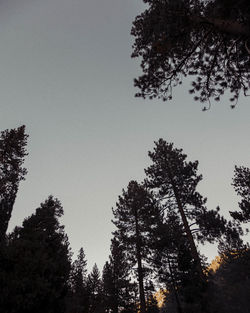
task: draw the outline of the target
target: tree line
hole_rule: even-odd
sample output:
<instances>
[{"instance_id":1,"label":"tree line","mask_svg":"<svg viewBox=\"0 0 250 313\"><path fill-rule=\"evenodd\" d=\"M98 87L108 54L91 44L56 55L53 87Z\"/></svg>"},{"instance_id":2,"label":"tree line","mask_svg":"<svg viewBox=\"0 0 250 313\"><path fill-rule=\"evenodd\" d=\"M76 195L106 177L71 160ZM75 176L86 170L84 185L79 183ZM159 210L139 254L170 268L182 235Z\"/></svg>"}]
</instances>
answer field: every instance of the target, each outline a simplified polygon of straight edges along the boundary
<instances>
[{"instance_id":1,"label":"tree line","mask_svg":"<svg viewBox=\"0 0 250 313\"><path fill-rule=\"evenodd\" d=\"M228 221L220 212L220 208L212 209L207 208L206 199L198 192L197 187L202 178L198 171L198 161L188 161L186 153L162 139L155 142L153 150L148 153L151 164L145 171L145 178L142 182L130 181L119 197L113 209L113 223L115 227L111 240L110 255L101 272L95 264L91 272L87 273L87 262L84 249L80 248L77 258L73 259L68 238L60 219L63 214L63 208L59 200L50 195L37 209L33 214L25 219L22 225L7 233L8 227L20 182L25 179L27 171L23 165L27 152L27 137L25 126L1 132L0 139L0 299L0 312L13 313L27 312L56 313L97 313L101 312L146 313L166 312L170 313L229 312L249 312L250 270L250 253L248 245L243 243L242 236L244 232L240 224L250 222L250 168L236 165L232 184L240 198L238 211L230 212L232 218ZM200 253L199 246L208 243L217 243L220 257L220 267L215 273L209 269L205 256ZM164 305L160 308L157 303L155 292L160 289L164 295Z\"/></svg>"}]
</instances>

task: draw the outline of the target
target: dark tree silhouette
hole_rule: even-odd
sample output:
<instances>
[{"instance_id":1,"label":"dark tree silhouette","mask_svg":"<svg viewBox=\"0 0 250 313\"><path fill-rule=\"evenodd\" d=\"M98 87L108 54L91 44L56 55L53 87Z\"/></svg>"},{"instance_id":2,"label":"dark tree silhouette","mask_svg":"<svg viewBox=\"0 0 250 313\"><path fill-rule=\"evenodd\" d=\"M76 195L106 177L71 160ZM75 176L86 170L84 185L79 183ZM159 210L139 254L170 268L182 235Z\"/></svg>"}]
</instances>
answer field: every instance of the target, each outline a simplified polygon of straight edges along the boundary
<instances>
[{"instance_id":1,"label":"dark tree silhouette","mask_svg":"<svg viewBox=\"0 0 250 313\"><path fill-rule=\"evenodd\" d=\"M1 292L0 302L1 312L12 313L24 312L29 313L35 312L40 313L44 312L61 313L65 311L65 297L68 289L67 284L69 276L70 266L70 256L68 240L63 227L58 220L63 214L63 209L59 201L51 196L36 210L36 213L25 219L22 227L18 227L8 236L8 254L9 266L7 269L7 281L5 281L3 287L4 293Z\"/></svg>"},{"instance_id":2,"label":"dark tree silhouette","mask_svg":"<svg viewBox=\"0 0 250 313\"><path fill-rule=\"evenodd\" d=\"M87 287L89 291L90 297L89 312L92 313L99 313L103 312L102 303L102 284L100 272L96 264L97 263L95 263L91 272L88 276Z\"/></svg>"},{"instance_id":3,"label":"dark tree silhouette","mask_svg":"<svg viewBox=\"0 0 250 313\"><path fill-rule=\"evenodd\" d=\"M239 202L239 204L240 212L234 211L236 212L230 212L231 216L235 219L241 222L249 222L250 220L250 169L246 167L240 166L241 167L236 166L235 168L233 181L233 185L237 194L243 199Z\"/></svg>"},{"instance_id":4,"label":"dark tree silhouette","mask_svg":"<svg viewBox=\"0 0 250 313\"><path fill-rule=\"evenodd\" d=\"M168 294L172 296L174 304L178 313L183 313L180 294L185 287L187 281L190 289L195 284L199 290L199 276L197 280L197 274L192 257L190 253L189 244L186 237L183 232L183 228L178 215L174 212L168 212L165 217L164 221L159 225L158 232L158 240L155 246L155 251L153 261L153 265L157 272L157 278L159 282L164 284L162 288L168 290ZM197 289L194 295L197 295Z\"/></svg>"},{"instance_id":5,"label":"dark tree silhouette","mask_svg":"<svg viewBox=\"0 0 250 313\"><path fill-rule=\"evenodd\" d=\"M111 254L103 269L103 274L102 278L103 282L103 293L105 305L106 312L117 313L126 310L132 312L136 311L135 308L135 304L133 300L134 285L131 281L129 264L127 261L126 254L122 246L116 237L114 237L111 242Z\"/></svg>"},{"instance_id":6,"label":"dark tree silhouette","mask_svg":"<svg viewBox=\"0 0 250 313\"><path fill-rule=\"evenodd\" d=\"M236 229L233 228L231 224L227 224L226 220L218 214L219 208L216 210L207 210L205 205L206 201L196 189L198 184L202 179L202 176L197 174L198 165L198 161L192 162L187 162L186 159L187 156L179 149L174 148L173 144L160 139L155 145L154 152L149 152L149 156L154 163L145 170L147 177L145 184L149 187L153 189L162 206L166 212L175 212L181 219L183 230L187 238L189 244L189 248L193 259L196 265L197 272L199 273L201 278L204 276L199 255L196 248L195 239L199 242L203 243L207 241L211 243L224 237L230 237L236 246L239 242L239 237Z\"/></svg>"},{"instance_id":7,"label":"dark tree silhouette","mask_svg":"<svg viewBox=\"0 0 250 313\"><path fill-rule=\"evenodd\" d=\"M87 272L86 265L87 267L87 262L85 258L85 254L83 248L81 248L78 255L76 260L72 263L69 281L70 289L67 298L67 312L72 313L87 313L89 309L89 291L87 287Z\"/></svg>"},{"instance_id":8,"label":"dark tree silhouette","mask_svg":"<svg viewBox=\"0 0 250 313\"><path fill-rule=\"evenodd\" d=\"M114 281L112 265L107 261L104 266L103 269L102 276L103 292L104 312L114 312L118 313L118 306L116 294L115 285Z\"/></svg>"},{"instance_id":9,"label":"dark tree silhouette","mask_svg":"<svg viewBox=\"0 0 250 313\"><path fill-rule=\"evenodd\" d=\"M27 171L23 166L24 159L27 154L26 149L27 139L28 135L25 134L25 125L15 129L7 130L1 132L0 139L0 241L5 238L6 233L11 216L19 185L20 181L23 180L25 175L26 175Z\"/></svg>"},{"instance_id":10,"label":"dark tree silhouette","mask_svg":"<svg viewBox=\"0 0 250 313\"><path fill-rule=\"evenodd\" d=\"M140 308L141 313L146 313L146 306L144 285L146 272L146 263L151 254L151 250L150 249L153 236L152 233L157 226L158 221L159 211L157 204L152 194L144 186L139 184L135 181L131 181L128 186L127 191L123 190L122 196L120 196L115 209L113 209L114 218L113 222L117 228L115 234L125 249L128 259L131 263L131 267L136 264L137 266L137 275L139 288Z\"/></svg>"},{"instance_id":11,"label":"dark tree silhouette","mask_svg":"<svg viewBox=\"0 0 250 313\"><path fill-rule=\"evenodd\" d=\"M144 74L135 80L135 86L141 90L135 96L154 98L160 98L164 100L172 99L172 88L180 84L186 76L195 76L190 93L196 93L195 100L205 102L212 98L218 101L227 89L231 94L232 108L237 103L240 93L247 95L250 85L250 4L248 0L215 0L211 1L193 0L143 0L147 5L147 9L135 19L131 32L135 39L132 57L142 57L141 66Z\"/></svg>"},{"instance_id":12,"label":"dark tree silhouette","mask_svg":"<svg viewBox=\"0 0 250 313\"><path fill-rule=\"evenodd\" d=\"M243 249L228 251L225 255L221 255L221 259L219 268L213 275L211 279L211 283L209 291L209 312L233 313L250 312L250 285L249 281L250 273L250 249Z\"/></svg>"}]
</instances>

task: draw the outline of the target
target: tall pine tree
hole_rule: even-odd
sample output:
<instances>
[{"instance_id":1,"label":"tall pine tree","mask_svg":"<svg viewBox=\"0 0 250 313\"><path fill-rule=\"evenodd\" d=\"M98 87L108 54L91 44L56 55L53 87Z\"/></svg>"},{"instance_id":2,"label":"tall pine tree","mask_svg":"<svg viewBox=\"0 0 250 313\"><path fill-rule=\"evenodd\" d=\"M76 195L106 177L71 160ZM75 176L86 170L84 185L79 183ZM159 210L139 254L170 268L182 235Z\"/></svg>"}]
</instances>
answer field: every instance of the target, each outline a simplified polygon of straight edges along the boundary
<instances>
[{"instance_id":1,"label":"tall pine tree","mask_svg":"<svg viewBox=\"0 0 250 313\"><path fill-rule=\"evenodd\" d=\"M79 251L77 258L72 264L70 274L69 283L70 289L67 298L67 312L72 313L87 313L89 309L89 291L87 287L87 268L86 270L87 263L84 251L82 247Z\"/></svg>"},{"instance_id":2,"label":"tall pine tree","mask_svg":"<svg viewBox=\"0 0 250 313\"><path fill-rule=\"evenodd\" d=\"M199 242L203 243L207 241L211 243L225 235L230 227L227 224L226 220L218 213L219 209L215 210L207 210L205 205L206 201L197 190L198 183L202 180L202 176L197 174L198 165L198 161L190 162L186 161L187 156L183 153L181 149L174 148L173 143L168 143L162 139L155 143L154 151L148 153L153 163L145 171L147 176L146 185L154 191L156 196L160 202L165 212L171 212L176 213L179 217L187 240L191 255L195 264L196 270L202 280L204 280L204 276L200 258L195 242L195 238Z\"/></svg>"},{"instance_id":3,"label":"tall pine tree","mask_svg":"<svg viewBox=\"0 0 250 313\"><path fill-rule=\"evenodd\" d=\"M100 272L98 268L96 263L95 263L91 272L88 276L87 281L87 287L89 291L90 297L89 309L89 313L101 313L102 311L102 284Z\"/></svg>"},{"instance_id":4,"label":"tall pine tree","mask_svg":"<svg viewBox=\"0 0 250 313\"><path fill-rule=\"evenodd\" d=\"M133 300L134 285L131 281L130 272L130 265L127 261L126 254L122 245L116 237L114 237L111 242L111 254L108 262L104 265L102 278L103 282L103 294L104 298L105 306L107 312L116 313L126 310L135 311L135 304Z\"/></svg>"},{"instance_id":5,"label":"tall pine tree","mask_svg":"<svg viewBox=\"0 0 250 313\"><path fill-rule=\"evenodd\" d=\"M144 286L147 263L151 255L152 241L153 236L152 235L157 226L159 218L159 211L156 200L154 199L153 194L146 189L143 185L138 183L135 181L131 181L128 186L127 190L123 190L122 196L120 196L115 209L113 209L114 218L113 222L117 228L115 234L123 246L127 255L131 268L135 265L137 265L137 276L139 288L140 312L145 313L146 309L145 293Z\"/></svg>"}]
</instances>

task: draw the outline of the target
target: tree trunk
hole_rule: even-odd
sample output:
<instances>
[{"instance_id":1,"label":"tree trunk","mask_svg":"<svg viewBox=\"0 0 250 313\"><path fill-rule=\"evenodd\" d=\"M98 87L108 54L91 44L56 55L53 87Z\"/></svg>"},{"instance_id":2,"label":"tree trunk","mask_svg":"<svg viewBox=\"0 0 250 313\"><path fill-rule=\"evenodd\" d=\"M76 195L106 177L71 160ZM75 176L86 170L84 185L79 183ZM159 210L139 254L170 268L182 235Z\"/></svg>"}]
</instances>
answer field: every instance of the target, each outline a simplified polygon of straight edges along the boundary
<instances>
[{"instance_id":1,"label":"tree trunk","mask_svg":"<svg viewBox=\"0 0 250 313\"><path fill-rule=\"evenodd\" d=\"M139 288L140 306L140 313L146 313L146 306L144 289L143 278L144 278L142 265L141 250L140 236L139 229L137 213L137 209L135 209L135 214L136 232L136 253L138 268L138 276Z\"/></svg>"},{"instance_id":2,"label":"tree trunk","mask_svg":"<svg viewBox=\"0 0 250 313\"><path fill-rule=\"evenodd\" d=\"M4 240L5 238L8 227L9 221L10 220L13 207L14 201L6 201L3 199L0 203L0 241Z\"/></svg>"},{"instance_id":3,"label":"tree trunk","mask_svg":"<svg viewBox=\"0 0 250 313\"><path fill-rule=\"evenodd\" d=\"M172 284L174 292L176 303L178 313L183 313L182 310L180 302L179 297L176 286L174 274L173 276L173 273L171 264L168 253L167 255L167 259L170 273L171 279Z\"/></svg>"},{"instance_id":4,"label":"tree trunk","mask_svg":"<svg viewBox=\"0 0 250 313\"><path fill-rule=\"evenodd\" d=\"M195 243L194 242L193 236L190 229L184 210L183 206L181 202L177 188L173 180L172 174L170 168L168 168L169 176L173 190L174 194L181 217L184 227L188 240L190 244L191 253L194 260L195 260L197 272L199 273L201 279L204 280L204 274L202 269L200 260Z\"/></svg>"}]
</instances>

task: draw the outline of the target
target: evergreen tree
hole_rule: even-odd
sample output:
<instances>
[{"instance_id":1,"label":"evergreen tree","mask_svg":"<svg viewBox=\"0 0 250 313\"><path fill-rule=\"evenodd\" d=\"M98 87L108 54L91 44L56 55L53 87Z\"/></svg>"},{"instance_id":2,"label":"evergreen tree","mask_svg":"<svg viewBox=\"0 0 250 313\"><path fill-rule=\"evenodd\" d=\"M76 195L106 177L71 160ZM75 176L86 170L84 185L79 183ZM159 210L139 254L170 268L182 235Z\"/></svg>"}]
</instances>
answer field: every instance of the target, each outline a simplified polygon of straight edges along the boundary
<instances>
[{"instance_id":1,"label":"evergreen tree","mask_svg":"<svg viewBox=\"0 0 250 313\"><path fill-rule=\"evenodd\" d=\"M233 181L233 185L237 194L243 199L239 202L239 204L240 212L234 211L236 212L230 212L232 217L237 220L241 222L249 222L250 220L250 169L246 167L240 166L241 167L236 166L235 168Z\"/></svg>"},{"instance_id":2,"label":"evergreen tree","mask_svg":"<svg viewBox=\"0 0 250 313\"><path fill-rule=\"evenodd\" d=\"M209 298L209 312L233 313L250 312L250 285L249 281L250 273L250 250L245 248L237 250L229 251L220 256L220 266L210 279Z\"/></svg>"},{"instance_id":3,"label":"evergreen tree","mask_svg":"<svg viewBox=\"0 0 250 313\"><path fill-rule=\"evenodd\" d=\"M107 312L117 313L123 310L130 310L132 313L135 309L135 304L133 301L133 297L134 285L131 283L129 263L127 261L126 254L122 246L116 237L114 237L111 242L111 254L108 261L105 265L103 271L103 292L105 303L105 307Z\"/></svg>"},{"instance_id":4,"label":"evergreen tree","mask_svg":"<svg viewBox=\"0 0 250 313\"><path fill-rule=\"evenodd\" d=\"M64 230L64 226L60 225L59 220L63 213L63 209L59 201L51 196L36 209L36 213L25 219L22 227L16 227L8 238L8 251L9 265L7 274L9 279L3 283L4 297L1 297L0 304L1 312L10 313L18 313L22 312L29 313L35 312L40 313L48 312L53 313L61 313L65 311L64 302L67 291L67 284L70 268L70 256L68 240Z\"/></svg>"},{"instance_id":5,"label":"evergreen tree","mask_svg":"<svg viewBox=\"0 0 250 313\"><path fill-rule=\"evenodd\" d=\"M154 152L149 152L149 156L154 163L146 169L147 178L146 182L147 186L153 189L165 212L173 212L179 216L184 233L187 239L188 245L196 270L199 274L201 279L205 279L200 259L195 242L195 238L199 242L203 243L207 241L211 243L230 233L230 227L224 218L219 215L218 210L208 210L205 206L206 201L196 189L198 184L202 180L202 175L197 175L198 161L192 162L187 162L185 153L184 155L181 149L174 148L173 144L160 139L155 145ZM236 236L235 243L239 239L236 232ZM192 229L190 225L196 227ZM231 231L232 235L235 232Z\"/></svg>"},{"instance_id":6,"label":"evergreen tree","mask_svg":"<svg viewBox=\"0 0 250 313\"><path fill-rule=\"evenodd\" d=\"M142 97L159 98L166 100L172 99L172 89L181 83L186 76L193 76L192 86L190 90L191 94L196 93L195 99L204 102L212 98L218 102L226 90L230 90L234 107L241 92L246 95L250 87L249 83L250 51L250 5L249 0L214 0L210 1L196 0L143 0L147 5L146 10L135 19L131 32L135 39L133 57L142 58L141 65L143 73L135 82L135 86L139 88L139 92L135 95Z\"/></svg>"},{"instance_id":7,"label":"evergreen tree","mask_svg":"<svg viewBox=\"0 0 250 313\"><path fill-rule=\"evenodd\" d=\"M102 283L99 269L95 263L91 272L88 276L87 285L88 291L89 289L90 298L89 309L89 313L101 313L103 308L102 307Z\"/></svg>"},{"instance_id":8,"label":"evergreen tree","mask_svg":"<svg viewBox=\"0 0 250 313\"><path fill-rule=\"evenodd\" d=\"M27 171L23 166L24 159L27 154L26 149L27 139L28 135L25 134L25 125L15 129L7 130L1 132L0 137L0 241L2 241L5 237L8 226L10 220L20 181L23 180L27 172Z\"/></svg>"},{"instance_id":9,"label":"evergreen tree","mask_svg":"<svg viewBox=\"0 0 250 313\"><path fill-rule=\"evenodd\" d=\"M67 312L72 313L87 313L89 309L89 291L87 287L87 272L86 265L87 267L87 262L85 258L85 253L82 247L79 251L77 258L73 263L71 267L69 282L70 288L67 299Z\"/></svg>"},{"instance_id":10,"label":"evergreen tree","mask_svg":"<svg viewBox=\"0 0 250 313\"><path fill-rule=\"evenodd\" d=\"M103 269L102 275L103 293L104 312L114 312L118 313L118 307L116 295L114 280L113 274L113 270L111 264L107 261L104 266Z\"/></svg>"},{"instance_id":11,"label":"evergreen tree","mask_svg":"<svg viewBox=\"0 0 250 313\"><path fill-rule=\"evenodd\" d=\"M128 186L127 191L123 190L122 196L120 196L115 209L113 209L114 218L113 222L117 228L115 234L124 248L127 258L130 263L131 269L136 263L137 267L137 276L139 288L140 310L142 313L146 313L146 306L144 284L146 272L146 266L152 252L152 245L153 233L157 226L159 218L159 210L156 202L153 196L143 185L139 184L135 181L131 181Z\"/></svg>"},{"instance_id":12,"label":"evergreen tree","mask_svg":"<svg viewBox=\"0 0 250 313\"><path fill-rule=\"evenodd\" d=\"M174 212L168 212L164 220L158 229L159 234L158 235L159 239L155 247L154 266L156 268L159 282L164 284L163 288L168 291L168 303L170 297L172 301L170 301L178 313L183 313L182 305L182 299L185 288L188 284L188 288L194 290L194 286L198 289L200 288L200 284L192 257L190 252L188 240L184 233L179 216ZM195 296L197 293L197 289L194 294Z\"/></svg>"}]
</instances>

